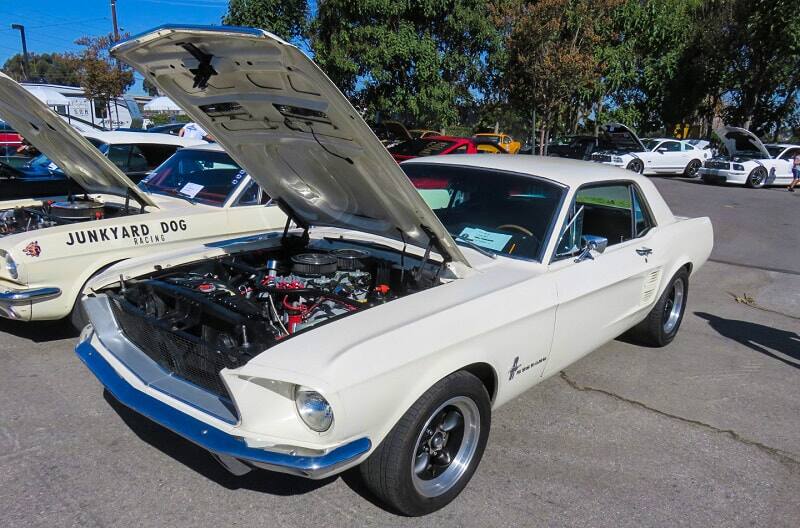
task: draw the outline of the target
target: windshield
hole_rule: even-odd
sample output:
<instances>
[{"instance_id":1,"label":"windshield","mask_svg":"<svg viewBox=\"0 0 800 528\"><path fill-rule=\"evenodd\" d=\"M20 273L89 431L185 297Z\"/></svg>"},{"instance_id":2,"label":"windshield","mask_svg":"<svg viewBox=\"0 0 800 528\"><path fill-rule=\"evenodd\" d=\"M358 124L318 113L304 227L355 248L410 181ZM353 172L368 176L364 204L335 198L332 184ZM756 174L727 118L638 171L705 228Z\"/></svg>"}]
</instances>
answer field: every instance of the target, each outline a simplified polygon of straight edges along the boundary
<instances>
[{"instance_id":1,"label":"windshield","mask_svg":"<svg viewBox=\"0 0 800 528\"><path fill-rule=\"evenodd\" d=\"M540 261L566 188L547 180L490 169L485 169L417 164L401 165L424 199L457 242L462 245L476 245L494 253L527 258Z\"/></svg>"},{"instance_id":2,"label":"windshield","mask_svg":"<svg viewBox=\"0 0 800 528\"><path fill-rule=\"evenodd\" d=\"M40 172L49 172L63 174L62 170L44 154L39 154L29 161L25 166L28 169L33 169ZM87 140L105 155L108 145L97 139L96 138L86 137Z\"/></svg>"},{"instance_id":3,"label":"windshield","mask_svg":"<svg viewBox=\"0 0 800 528\"><path fill-rule=\"evenodd\" d=\"M388 149L393 154L412 156L427 156L440 154L454 144L452 141L436 139L426 139L422 138L403 142Z\"/></svg>"},{"instance_id":4,"label":"windshield","mask_svg":"<svg viewBox=\"0 0 800 528\"><path fill-rule=\"evenodd\" d=\"M652 139L643 139L642 142L644 145L647 151L653 151L660 142L660 141Z\"/></svg>"},{"instance_id":5,"label":"windshield","mask_svg":"<svg viewBox=\"0 0 800 528\"><path fill-rule=\"evenodd\" d=\"M182 149L178 151L147 176L139 185L143 190L153 193L180 197L209 205L222 206L245 178L246 172L237 165L228 154L219 151Z\"/></svg>"},{"instance_id":6,"label":"windshield","mask_svg":"<svg viewBox=\"0 0 800 528\"><path fill-rule=\"evenodd\" d=\"M773 145L766 145L765 147L766 149L769 153L772 158L776 158L783 152L784 148L784 147Z\"/></svg>"}]
</instances>

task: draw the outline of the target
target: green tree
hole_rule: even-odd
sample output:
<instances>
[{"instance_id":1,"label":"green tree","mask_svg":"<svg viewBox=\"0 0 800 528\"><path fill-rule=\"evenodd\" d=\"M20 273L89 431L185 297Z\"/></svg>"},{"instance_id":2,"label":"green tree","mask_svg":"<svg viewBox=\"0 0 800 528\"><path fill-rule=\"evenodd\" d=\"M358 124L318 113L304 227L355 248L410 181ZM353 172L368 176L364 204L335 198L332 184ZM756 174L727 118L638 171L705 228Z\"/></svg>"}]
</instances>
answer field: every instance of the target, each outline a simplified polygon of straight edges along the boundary
<instances>
[{"instance_id":1,"label":"green tree","mask_svg":"<svg viewBox=\"0 0 800 528\"><path fill-rule=\"evenodd\" d=\"M115 98L122 96L125 92L134 82L133 70L124 64L111 60L108 52L115 42L112 35L93 37L86 36L76 40L76 44L85 47L77 56L75 62L81 85L87 97L94 100L100 106L107 109L109 118L111 118L110 101Z\"/></svg>"},{"instance_id":2,"label":"green tree","mask_svg":"<svg viewBox=\"0 0 800 528\"><path fill-rule=\"evenodd\" d=\"M159 96L159 91L157 87L148 79L144 77L143 84L143 89L147 95L154 97Z\"/></svg>"},{"instance_id":3,"label":"green tree","mask_svg":"<svg viewBox=\"0 0 800 528\"><path fill-rule=\"evenodd\" d=\"M602 75L603 64L596 50L607 37L611 23L609 12L619 4L619 0L539 0L534 2L520 1L497 7L495 19L505 34L507 59L503 69L502 84L507 91L510 103L525 109L536 110L540 121L540 153L543 153L549 135L559 130L568 119L574 126L579 117L573 110L594 91Z\"/></svg>"},{"instance_id":4,"label":"green tree","mask_svg":"<svg viewBox=\"0 0 800 528\"><path fill-rule=\"evenodd\" d=\"M31 71L28 76L28 81L73 86L79 86L79 77L74 67L74 58L67 54L55 53L29 54L29 60ZM23 80L22 69L23 62L21 54L16 54L6 60L2 70L17 81Z\"/></svg>"},{"instance_id":5,"label":"green tree","mask_svg":"<svg viewBox=\"0 0 800 528\"><path fill-rule=\"evenodd\" d=\"M228 12L223 18L223 23L229 25L256 27L264 29L288 41L306 37L308 26L309 7L307 0L230 0L228 8Z\"/></svg>"},{"instance_id":6,"label":"green tree","mask_svg":"<svg viewBox=\"0 0 800 528\"><path fill-rule=\"evenodd\" d=\"M317 16L312 25L311 36L316 61L344 93L371 118L378 116L398 118L412 125L439 128L456 123L462 111L472 105L487 88L492 55L501 43L498 32L492 23L484 0L421 0L398 2L391 0L326 0L318 4Z\"/></svg>"}]
</instances>

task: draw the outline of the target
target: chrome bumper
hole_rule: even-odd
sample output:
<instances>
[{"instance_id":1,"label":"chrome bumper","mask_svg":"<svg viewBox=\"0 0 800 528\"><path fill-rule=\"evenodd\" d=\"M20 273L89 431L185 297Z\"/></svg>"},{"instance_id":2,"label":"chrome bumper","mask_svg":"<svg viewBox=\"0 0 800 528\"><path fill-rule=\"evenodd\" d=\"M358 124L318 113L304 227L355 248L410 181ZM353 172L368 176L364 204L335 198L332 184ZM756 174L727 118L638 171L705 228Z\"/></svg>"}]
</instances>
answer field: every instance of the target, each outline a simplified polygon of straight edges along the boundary
<instances>
[{"instance_id":1,"label":"chrome bumper","mask_svg":"<svg viewBox=\"0 0 800 528\"><path fill-rule=\"evenodd\" d=\"M40 288L35 288L15 290L0 290L0 317L15 320L25 319L29 318L30 306L26 307L22 306L33 302L49 300L60 296L62 292L59 288L53 287L42 287Z\"/></svg>"},{"instance_id":2,"label":"chrome bumper","mask_svg":"<svg viewBox=\"0 0 800 528\"><path fill-rule=\"evenodd\" d=\"M20 304L35 301L40 301L55 298L61 295L61 289L54 287L31 288L30 289L14 290L0 291L0 303L11 304Z\"/></svg>"},{"instance_id":3,"label":"chrome bumper","mask_svg":"<svg viewBox=\"0 0 800 528\"><path fill-rule=\"evenodd\" d=\"M316 479L331 475L368 453L372 444L368 438L360 438L320 456L300 456L248 447L242 439L215 428L166 404L135 388L122 378L87 340L77 346L76 353L79 357L116 399L124 405L207 450L227 469L235 474L243 474L255 467Z\"/></svg>"}]
</instances>

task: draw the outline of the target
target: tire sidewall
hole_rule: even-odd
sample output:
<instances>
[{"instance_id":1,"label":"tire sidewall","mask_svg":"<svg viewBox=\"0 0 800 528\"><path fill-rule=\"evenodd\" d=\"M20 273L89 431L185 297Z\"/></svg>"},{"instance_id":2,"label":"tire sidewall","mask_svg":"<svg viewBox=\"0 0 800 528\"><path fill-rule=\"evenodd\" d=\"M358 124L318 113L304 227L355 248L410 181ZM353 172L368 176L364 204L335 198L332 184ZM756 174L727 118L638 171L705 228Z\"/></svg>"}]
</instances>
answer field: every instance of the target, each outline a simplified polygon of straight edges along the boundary
<instances>
[{"instance_id":1,"label":"tire sidewall","mask_svg":"<svg viewBox=\"0 0 800 528\"><path fill-rule=\"evenodd\" d=\"M674 340L682 324L688 302L689 288L689 274L684 268L673 276L659 299L658 303L654 308L654 312L658 315L656 323L658 332L654 332L658 337L657 341L660 346L665 346ZM683 281L684 291L684 296L678 320L674 328L669 333L665 332L663 322L662 316L665 304L674 284L679 280Z\"/></svg>"},{"instance_id":2,"label":"tire sidewall","mask_svg":"<svg viewBox=\"0 0 800 528\"><path fill-rule=\"evenodd\" d=\"M747 186L755 189L764 187L767 178L769 174L764 167L756 167L748 174L747 181ZM768 173L762 178L761 182L757 184L753 183L752 176L758 171L763 171Z\"/></svg>"},{"instance_id":3,"label":"tire sidewall","mask_svg":"<svg viewBox=\"0 0 800 528\"><path fill-rule=\"evenodd\" d=\"M684 176L690 178L697 178L699 175L699 169L702 165L701 161L697 159L692 159L687 166L684 171ZM689 171L692 164L697 164L697 168L695 170L693 175Z\"/></svg>"},{"instance_id":4,"label":"tire sidewall","mask_svg":"<svg viewBox=\"0 0 800 528\"><path fill-rule=\"evenodd\" d=\"M626 169L639 174L643 174L644 164L639 158L632 160L627 164ZM633 168L638 165L638 170Z\"/></svg>"}]
</instances>

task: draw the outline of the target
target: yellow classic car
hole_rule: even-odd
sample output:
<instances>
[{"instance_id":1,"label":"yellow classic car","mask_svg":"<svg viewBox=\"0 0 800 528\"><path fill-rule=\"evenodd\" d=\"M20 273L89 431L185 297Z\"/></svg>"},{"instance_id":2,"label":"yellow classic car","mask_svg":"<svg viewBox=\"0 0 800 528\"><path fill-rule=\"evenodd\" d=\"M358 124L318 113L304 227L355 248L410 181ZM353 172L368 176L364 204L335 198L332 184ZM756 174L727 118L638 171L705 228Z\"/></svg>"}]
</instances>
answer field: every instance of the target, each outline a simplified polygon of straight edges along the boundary
<instances>
[{"instance_id":1,"label":"yellow classic car","mask_svg":"<svg viewBox=\"0 0 800 528\"><path fill-rule=\"evenodd\" d=\"M501 133L493 134L495 133L481 133L474 135L475 139L482 140L489 140L492 142L497 144L510 154L517 154L521 148L521 142L515 140L509 135ZM479 146L479 150L489 150L489 145Z\"/></svg>"}]
</instances>

